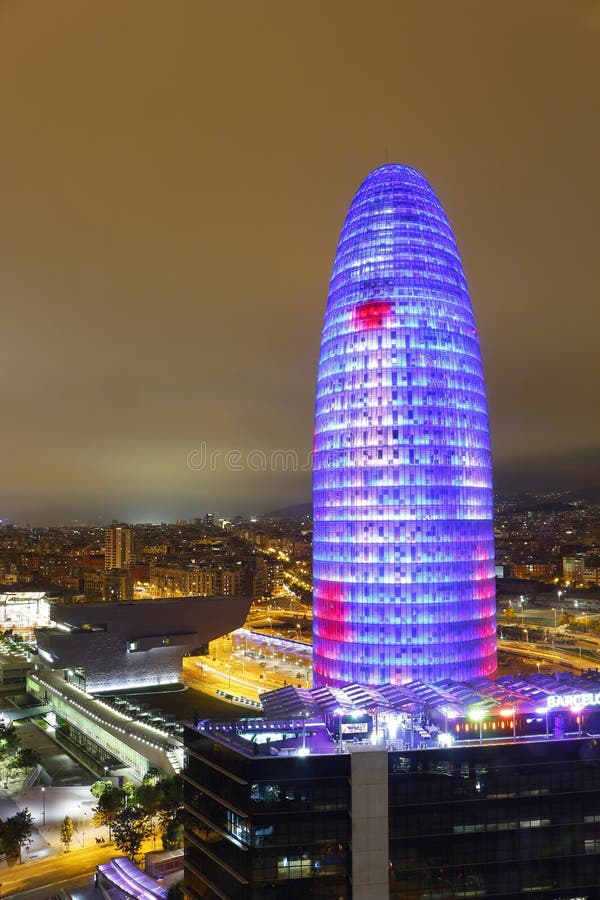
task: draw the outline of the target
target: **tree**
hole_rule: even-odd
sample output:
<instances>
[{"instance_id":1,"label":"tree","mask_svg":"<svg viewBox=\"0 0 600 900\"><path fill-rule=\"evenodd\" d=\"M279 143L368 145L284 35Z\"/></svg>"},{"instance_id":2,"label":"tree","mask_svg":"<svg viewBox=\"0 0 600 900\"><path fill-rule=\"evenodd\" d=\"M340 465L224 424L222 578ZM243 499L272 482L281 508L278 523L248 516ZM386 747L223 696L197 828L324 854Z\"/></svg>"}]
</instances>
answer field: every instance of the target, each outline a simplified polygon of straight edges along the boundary
<instances>
[{"instance_id":1,"label":"tree","mask_svg":"<svg viewBox=\"0 0 600 900\"><path fill-rule=\"evenodd\" d=\"M151 766L147 771L143 779L143 785L152 784L152 785L156 784L160 777L160 771L155 767Z\"/></svg>"},{"instance_id":2,"label":"tree","mask_svg":"<svg viewBox=\"0 0 600 900\"><path fill-rule=\"evenodd\" d=\"M64 819L60 831L60 840L64 847L66 853L69 849L69 846L73 838L74 828L71 818L67 815Z\"/></svg>"},{"instance_id":3,"label":"tree","mask_svg":"<svg viewBox=\"0 0 600 900\"><path fill-rule=\"evenodd\" d=\"M90 791L95 798L98 799L109 789L113 787L112 782L100 779L95 781L90 787Z\"/></svg>"},{"instance_id":4,"label":"tree","mask_svg":"<svg viewBox=\"0 0 600 900\"><path fill-rule=\"evenodd\" d=\"M114 840L116 846L134 861L144 840L150 836L152 830L147 816L142 808L138 806L126 806L118 814L113 825Z\"/></svg>"},{"instance_id":5,"label":"tree","mask_svg":"<svg viewBox=\"0 0 600 900\"><path fill-rule=\"evenodd\" d=\"M19 861L21 861L22 848L27 847L31 845L31 836L34 825L33 819L27 808L26 808L0 823L0 846L3 852L9 857L19 856Z\"/></svg>"},{"instance_id":6,"label":"tree","mask_svg":"<svg viewBox=\"0 0 600 900\"><path fill-rule=\"evenodd\" d=\"M177 818L174 818L169 822L165 831L162 837L163 848L166 850L173 850L179 848L183 842L184 823Z\"/></svg>"},{"instance_id":7,"label":"tree","mask_svg":"<svg viewBox=\"0 0 600 900\"><path fill-rule=\"evenodd\" d=\"M23 748L18 751L9 764L10 768L15 769L31 769L41 763L41 758L38 752L31 748Z\"/></svg>"},{"instance_id":8,"label":"tree","mask_svg":"<svg viewBox=\"0 0 600 900\"><path fill-rule=\"evenodd\" d=\"M160 809L158 814L161 827L164 831L170 822L178 816L182 808L183 798L183 785L181 779L177 776L161 779L158 785L162 793L162 797Z\"/></svg>"},{"instance_id":9,"label":"tree","mask_svg":"<svg viewBox=\"0 0 600 900\"><path fill-rule=\"evenodd\" d=\"M565 611L561 612L560 625L570 625L573 621L574 617Z\"/></svg>"},{"instance_id":10,"label":"tree","mask_svg":"<svg viewBox=\"0 0 600 900\"><path fill-rule=\"evenodd\" d=\"M16 732L12 723L7 725L5 721L0 721L0 757L4 760L15 753L20 748L20 740Z\"/></svg>"},{"instance_id":11,"label":"tree","mask_svg":"<svg viewBox=\"0 0 600 900\"><path fill-rule=\"evenodd\" d=\"M516 612L511 606L507 606L504 612L505 617L508 622L513 622L516 618Z\"/></svg>"},{"instance_id":12,"label":"tree","mask_svg":"<svg viewBox=\"0 0 600 900\"><path fill-rule=\"evenodd\" d=\"M98 804L94 809L93 823L97 826L108 826L109 830L109 841L112 836L112 828L119 814L125 805L126 794L122 789L109 785L107 790L102 793L98 799Z\"/></svg>"},{"instance_id":13,"label":"tree","mask_svg":"<svg viewBox=\"0 0 600 900\"><path fill-rule=\"evenodd\" d=\"M163 806L164 794L160 784L151 784L147 783L141 785L136 788L134 796L134 803L142 808L147 816L151 817L158 813Z\"/></svg>"},{"instance_id":14,"label":"tree","mask_svg":"<svg viewBox=\"0 0 600 900\"><path fill-rule=\"evenodd\" d=\"M127 799L126 803L129 805L134 802L135 788L134 784L130 781L124 781L122 787Z\"/></svg>"}]
</instances>

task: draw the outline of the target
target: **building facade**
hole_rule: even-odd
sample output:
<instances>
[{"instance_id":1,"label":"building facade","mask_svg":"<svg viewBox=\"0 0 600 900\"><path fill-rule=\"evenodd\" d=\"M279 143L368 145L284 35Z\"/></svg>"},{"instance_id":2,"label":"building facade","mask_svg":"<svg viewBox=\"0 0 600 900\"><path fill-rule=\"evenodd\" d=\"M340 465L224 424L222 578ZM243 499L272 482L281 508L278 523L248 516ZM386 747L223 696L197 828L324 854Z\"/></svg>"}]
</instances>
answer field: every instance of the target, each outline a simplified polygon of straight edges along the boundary
<instances>
[{"instance_id":1,"label":"building facade","mask_svg":"<svg viewBox=\"0 0 600 900\"><path fill-rule=\"evenodd\" d=\"M597 748L600 714L586 710L584 733L580 716L549 707L541 733L535 719L514 709L503 734L491 734L504 713L500 710L473 723L454 746L443 746L440 740L423 739L420 749L396 738L371 747L372 726L367 715L345 716L346 731L340 734L314 718L278 719L239 723L201 723L185 732L184 798L189 817L185 839L185 890L189 900L269 900L307 897L340 900L451 900L481 896L494 900L534 895L542 900L595 900L600 886L600 763ZM600 692L563 698L571 703L584 696L600 703ZM414 735L427 733L419 724Z\"/></svg>"},{"instance_id":2,"label":"building facade","mask_svg":"<svg viewBox=\"0 0 600 900\"><path fill-rule=\"evenodd\" d=\"M486 394L477 332L461 261L450 224L435 194L421 174L406 166L388 165L371 172L356 194L344 223L333 267L322 335L316 399L313 474L314 679L316 684L403 682L417 677L430 682L449 677L462 679L489 674L496 669L496 646L492 480Z\"/></svg>"},{"instance_id":3,"label":"building facade","mask_svg":"<svg viewBox=\"0 0 600 900\"><path fill-rule=\"evenodd\" d=\"M52 603L50 613L51 627L36 630L36 639L41 661L47 667L76 672L80 685L90 692L106 691L178 682L180 676L183 656L206 647L210 641L243 625L250 605L250 599L245 597L192 597L115 602Z\"/></svg>"},{"instance_id":4,"label":"building facade","mask_svg":"<svg viewBox=\"0 0 600 900\"><path fill-rule=\"evenodd\" d=\"M195 565L158 564L150 566L150 588L153 594L158 597L170 597L195 595L200 596L238 596L244 592L244 582L243 573L240 568L226 568L221 566L209 567Z\"/></svg>"},{"instance_id":5,"label":"building facade","mask_svg":"<svg viewBox=\"0 0 600 900\"><path fill-rule=\"evenodd\" d=\"M133 529L129 526L116 523L105 529L105 569L125 569L130 566L133 558Z\"/></svg>"}]
</instances>

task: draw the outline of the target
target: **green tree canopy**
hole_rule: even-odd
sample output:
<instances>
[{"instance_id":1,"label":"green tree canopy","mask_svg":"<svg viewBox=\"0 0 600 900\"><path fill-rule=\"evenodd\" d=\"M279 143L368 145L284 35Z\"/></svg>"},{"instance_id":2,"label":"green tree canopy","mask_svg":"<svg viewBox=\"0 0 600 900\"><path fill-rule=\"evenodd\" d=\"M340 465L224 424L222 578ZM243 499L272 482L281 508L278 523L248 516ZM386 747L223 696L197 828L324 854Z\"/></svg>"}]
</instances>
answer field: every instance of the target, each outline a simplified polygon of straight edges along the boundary
<instances>
[{"instance_id":1,"label":"green tree canopy","mask_svg":"<svg viewBox=\"0 0 600 900\"><path fill-rule=\"evenodd\" d=\"M120 812L125 806L126 792L120 788L109 785L108 789L104 791L98 798L98 803L94 810L93 823L97 826L108 826L109 830L109 839L112 834L112 828L117 817Z\"/></svg>"},{"instance_id":2,"label":"green tree canopy","mask_svg":"<svg viewBox=\"0 0 600 900\"><path fill-rule=\"evenodd\" d=\"M5 759L15 753L20 748L20 740L12 724L6 724L3 720L0 723L0 759Z\"/></svg>"},{"instance_id":3,"label":"green tree canopy","mask_svg":"<svg viewBox=\"0 0 600 900\"><path fill-rule=\"evenodd\" d=\"M64 846L66 851L68 850L73 838L74 828L72 820L69 816L65 816L60 831L60 841Z\"/></svg>"},{"instance_id":4,"label":"green tree canopy","mask_svg":"<svg viewBox=\"0 0 600 900\"><path fill-rule=\"evenodd\" d=\"M135 804L139 805L144 811L147 816L154 816L163 808L164 794L160 784L148 784L139 785L135 791L134 798Z\"/></svg>"},{"instance_id":5,"label":"green tree canopy","mask_svg":"<svg viewBox=\"0 0 600 900\"><path fill-rule=\"evenodd\" d=\"M94 797L98 799L103 794L108 790L113 787L112 782L107 780L100 779L95 781L90 787L90 791Z\"/></svg>"},{"instance_id":6,"label":"green tree canopy","mask_svg":"<svg viewBox=\"0 0 600 900\"><path fill-rule=\"evenodd\" d=\"M151 833L151 827L146 814L140 806L126 806L118 814L113 825L114 840L117 847L134 861L143 842Z\"/></svg>"},{"instance_id":7,"label":"green tree canopy","mask_svg":"<svg viewBox=\"0 0 600 900\"><path fill-rule=\"evenodd\" d=\"M7 857L21 856L22 848L30 846L34 824L33 819L27 807L13 816L8 818L4 821L0 821L0 847Z\"/></svg>"},{"instance_id":8,"label":"green tree canopy","mask_svg":"<svg viewBox=\"0 0 600 900\"><path fill-rule=\"evenodd\" d=\"M165 850L173 850L182 846L183 840L184 823L177 818L174 818L169 822L165 831L162 837L163 846Z\"/></svg>"},{"instance_id":9,"label":"green tree canopy","mask_svg":"<svg viewBox=\"0 0 600 900\"><path fill-rule=\"evenodd\" d=\"M161 780L158 785L162 793L161 807L158 814L162 829L166 829L170 821L177 818L182 808L183 798L183 784L181 780L178 776L173 776Z\"/></svg>"},{"instance_id":10,"label":"green tree canopy","mask_svg":"<svg viewBox=\"0 0 600 900\"><path fill-rule=\"evenodd\" d=\"M22 748L14 756L10 763L10 768L17 769L30 769L41 763L41 758L39 754L35 749L29 748Z\"/></svg>"}]
</instances>

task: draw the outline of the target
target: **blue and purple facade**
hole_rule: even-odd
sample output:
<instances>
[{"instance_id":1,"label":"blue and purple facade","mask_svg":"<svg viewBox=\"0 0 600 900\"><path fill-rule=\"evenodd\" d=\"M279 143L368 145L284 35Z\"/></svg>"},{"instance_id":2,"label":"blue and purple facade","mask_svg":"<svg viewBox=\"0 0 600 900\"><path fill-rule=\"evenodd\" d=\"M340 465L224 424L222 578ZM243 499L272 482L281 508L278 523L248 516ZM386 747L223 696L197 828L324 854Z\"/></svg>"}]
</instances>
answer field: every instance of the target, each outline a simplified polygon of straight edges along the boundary
<instances>
[{"instance_id":1,"label":"blue and purple facade","mask_svg":"<svg viewBox=\"0 0 600 900\"><path fill-rule=\"evenodd\" d=\"M496 641L491 456L485 388L478 338L463 269L451 227L434 192L419 171L400 165L387 165L372 172L358 190L344 223L334 263L322 336L316 400L313 493L314 515L314 683L336 686L355 682L381 684L388 682L462 680L492 673L496 667Z\"/></svg>"}]
</instances>

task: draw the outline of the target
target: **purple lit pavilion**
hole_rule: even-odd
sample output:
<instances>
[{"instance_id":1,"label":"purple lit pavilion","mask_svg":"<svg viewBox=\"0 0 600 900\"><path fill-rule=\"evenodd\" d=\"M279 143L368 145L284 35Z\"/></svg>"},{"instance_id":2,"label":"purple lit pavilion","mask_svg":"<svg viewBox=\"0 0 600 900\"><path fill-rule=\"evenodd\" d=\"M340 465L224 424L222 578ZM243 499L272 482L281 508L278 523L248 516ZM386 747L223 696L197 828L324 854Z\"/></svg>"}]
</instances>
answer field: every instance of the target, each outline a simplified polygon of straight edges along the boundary
<instances>
[{"instance_id":1,"label":"purple lit pavilion","mask_svg":"<svg viewBox=\"0 0 600 900\"><path fill-rule=\"evenodd\" d=\"M314 522L313 578L314 582L314 685L381 684L388 682L466 680L496 671L496 642L492 487L489 427L479 341L461 261L450 224L432 188L419 172L404 165L387 165L373 171L361 185L346 216L335 258L323 327L316 398L313 490Z\"/></svg>"}]
</instances>

